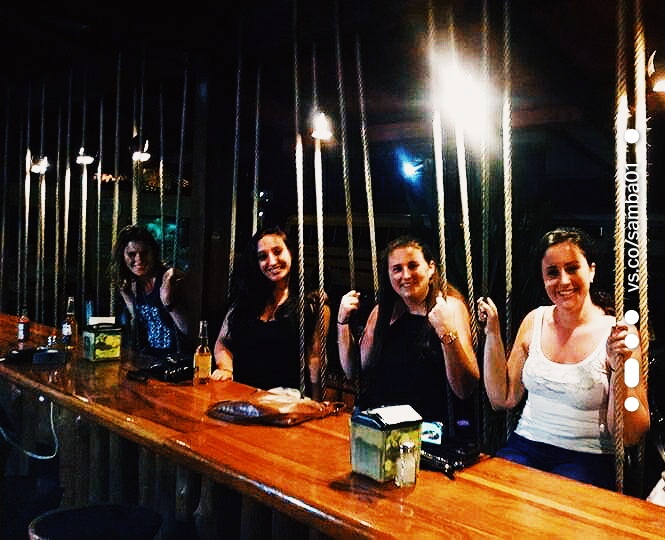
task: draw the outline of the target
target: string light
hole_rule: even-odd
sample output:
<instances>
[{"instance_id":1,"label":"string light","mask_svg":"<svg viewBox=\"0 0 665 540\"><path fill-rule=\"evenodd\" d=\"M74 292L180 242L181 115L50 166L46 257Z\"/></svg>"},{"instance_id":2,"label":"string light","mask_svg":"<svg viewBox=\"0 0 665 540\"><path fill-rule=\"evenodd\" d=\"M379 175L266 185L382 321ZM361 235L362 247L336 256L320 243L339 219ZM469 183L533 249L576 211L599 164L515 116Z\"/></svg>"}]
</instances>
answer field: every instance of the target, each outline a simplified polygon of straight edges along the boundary
<instances>
[{"instance_id":1,"label":"string light","mask_svg":"<svg viewBox=\"0 0 665 540\"><path fill-rule=\"evenodd\" d=\"M149 142L147 139L144 146L143 151L138 150L133 153L132 158L133 162L145 162L149 160L151 155L148 151Z\"/></svg>"},{"instance_id":2,"label":"string light","mask_svg":"<svg viewBox=\"0 0 665 540\"><path fill-rule=\"evenodd\" d=\"M79 153L76 159L76 163L78 164L85 165L89 165L93 163L94 159L94 157L86 155L84 148L85 147L81 147L79 151Z\"/></svg>"},{"instance_id":3,"label":"string light","mask_svg":"<svg viewBox=\"0 0 665 540\"><path fill-rule=\"evenodd\" d=\"M331 125L330 121L327 117L323 112L319 112L314 115L313 122L313 128L312 135L315 139L320 140L327 141L331 139L333 134L332 133Z\"/></svg>"},{"instance_id":4,"label":"string light","mask_svg":"<svg viewBox=\"0 0 665 540\"><path fill-rule=\"evenodd\" d=\"M34 159L30 168L31 172L41 174L39 175L44 175L49 165L48 158L45 156L41 156L40 158Z\"/></svg>"}]
</instances>

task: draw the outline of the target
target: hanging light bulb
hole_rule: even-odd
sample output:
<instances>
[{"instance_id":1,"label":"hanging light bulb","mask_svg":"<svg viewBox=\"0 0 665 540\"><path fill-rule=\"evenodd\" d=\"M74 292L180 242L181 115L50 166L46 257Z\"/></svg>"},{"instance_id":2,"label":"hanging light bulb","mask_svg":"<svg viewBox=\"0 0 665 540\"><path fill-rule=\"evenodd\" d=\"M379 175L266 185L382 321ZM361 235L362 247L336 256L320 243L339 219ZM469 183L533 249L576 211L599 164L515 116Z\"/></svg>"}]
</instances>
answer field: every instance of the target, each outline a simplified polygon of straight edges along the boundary
<instances>
[{"instance_id":1,"label":"hanging light bulb","mask_svg":"<svg viewBox=\"0 0 665 540\"><path fill-rule=\"evenodd\" d=\"M331 125L330 121L327 117L323 112L319 112L314 115L312 136L316 139L326 141L331 139L333 134L332 133Z\"/></svg>"},{"instance_id":2,"label":"hanging light bulb","mask_svg":"<svg viewBox=\"0 0 665 540\"><path fill-rule=\"evenodd\" d=\"M78 164L85 165L89 165L93 163L94 159L94 157L86 155L85 152L84 147L80 147L79 153L76 159L76 163Z\"/></svg>"},{"instance_id":3,"label":"hanging light bulb","mask_svg":"<svg viewBox=\"0 0 665 540\"><path fill-rule=\"evenodd\" d=\"M41 156L41 157L33 159L32 164L30 169L32 173L37 173L41 175L45 173L49 165L47 156Z\"/></svg>"},{"instance_id":4,"label":"hanging light bulb","mask_svg":"<svg viewBox=\"0 0 665 540\"><path fill-rule=\"evenodd\" d=\"M149 141L146 139L144 147L142 151L140 149L134 152L131 159L135 162L145 162L150 159L151 155L148 151Z\"/></svg>"}]
</instances>

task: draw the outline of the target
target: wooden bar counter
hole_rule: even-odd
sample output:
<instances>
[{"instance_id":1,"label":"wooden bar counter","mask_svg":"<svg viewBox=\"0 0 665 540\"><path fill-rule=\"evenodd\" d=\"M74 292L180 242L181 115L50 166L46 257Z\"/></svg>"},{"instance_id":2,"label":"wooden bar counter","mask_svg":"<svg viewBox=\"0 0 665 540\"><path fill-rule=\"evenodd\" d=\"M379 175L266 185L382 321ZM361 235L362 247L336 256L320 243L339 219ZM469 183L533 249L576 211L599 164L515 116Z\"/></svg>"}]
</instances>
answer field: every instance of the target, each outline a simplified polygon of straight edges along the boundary
<instances>
[{"instance_id":1,"label":"wooden bar counter","mask_svg":"<svg viewBox=\"0 0 665 540\"><path fill-rule=\"evenodd\" d=\"M159 457L198 474L203 478L260 501L321 533L334 538L621 538L665 538L665 509L647 502L520 466L498 458L483 457L479 463L457 474L455 481L435 472L421 470L414 488L396 488L390 483L383 485L351 472L349 453L349 416L345 413L291 427L244 426L215 420L205 414L209 406L224 399L238 399L248 396L254 389L234 382L215 382L195 387L188 383L173 384L150 380L144 383L126 379L130 359L107 363L92 363L73 353L64 366L34 367L28 363L0 363L0 377L4 382L52 400L56 405L120 438L134 442ZM3 352L15 346L16 317L0 315L0 348ZM49 328L33 325L31 338L36 345L45 342Z\"/></svg>"}]
</instances>

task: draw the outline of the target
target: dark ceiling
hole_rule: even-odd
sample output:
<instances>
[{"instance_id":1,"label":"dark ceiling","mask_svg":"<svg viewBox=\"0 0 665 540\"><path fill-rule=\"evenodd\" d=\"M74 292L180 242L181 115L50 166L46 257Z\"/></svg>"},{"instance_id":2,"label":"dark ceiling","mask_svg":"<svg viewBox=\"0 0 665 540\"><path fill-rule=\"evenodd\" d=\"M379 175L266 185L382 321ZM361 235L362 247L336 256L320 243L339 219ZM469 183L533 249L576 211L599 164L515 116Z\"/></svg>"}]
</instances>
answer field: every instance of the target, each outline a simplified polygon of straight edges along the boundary
<instances>
[{"instance_id":1,"label":"dark ceiling","mask_svg":"<svg viewBox=\"0 0 665 540\"><path fill-rule=\"evenodd\" d=\"M358 34L367 46L364 52L367 69L391 71L390 55L409 54L415 56L422 50L396 52L399 47L420 47L427 20L428 0L395 0L284 1L252 0L225 3L208 0L145 2L33 2L4 2L0 10L0 64L4 80L56 69L82 53L92 57L102 51L120 47L138 50L146 48L167 55L207 51L223 61L235 62L240 44L245 55L266 63L289 60L294 34L294 5L297 13L298 37L301 43L315 43L322 49L333 44L336 19L340 22L342 40ZM598 93L612 96L616 70L616 3L605 0L519 0L510 2L513 64L513 82L517 110L543 104L581 107L596 121L605 116L606 110L593 110L607 100L597 99ZM452 2L433 2L438 32L444 32L448 5L453 5L459 39L475 52L479 52L482 1L456 0ZM665 4L659 0L642 1L648 53L659 48L665 53L665 39L659 35L665 18ZM493 52L496 63L501 61L501 2L489 2ZM368 89L385 94L374 102L385 106L396 100L387 85L380 89ZM557 114L571 114L570 109L564 108ZM631 10L633 2L625 1Z\"/></svg>"},{"instance_id":2,"label":"dark ceiling","mask_svg":"<svg viewBox=\"0 0 665 540\"><path fill-rule=\"evenodd\" d=\"M428 138L424 112L428 107L424 89L427 78L426 47L428 0L254 0L223 3L210 0L166 0L158 3L119 1L115 2L4 2L0 8L0 82L11 88L62 72L74 61L94 67L101 57L122 50L125 57L143 52L161 58L161 70L173 70L175 84L165 83L175 102L179 100L183 57L198 59L209 67L214 84L223 91L226 102L233 102L237 62L241 52L247 80L244 97L250 109L254 106L253 78L261 68L262 131L281 130L289 141L293 130L285 127L293 118L294 97L293 92L294 36L299 46L300 90L303 102L312 100L318 85L318 99L331 108L337 107L335 53L336 22L344 51L344 66L347 88L355 85L354 39L361 44L368 126L373 141ZM554 134L566 141L597 176L613 169L613 126L616 77L617 3L606 0L515 0L510 2L510 47L513 125L517 137L528 137L537 144ZM456 40L462 55L478 63L481 54L482 0L455 0L448 2L432 1L438 39L446 41L449 7L453 7ZM503 2L489 1L491 78L501 89L503 53ZM647 55L656 49L665 53L665 37L659 33L665 22L665 3L661 0L642 1ZM632 12L634 1L625 0L629 49L632 44ZM665 112L656 99L650 99L650 114L654 126ZM349 114L358 114L356 100L351 100ZM316 72L310 67L316 54Z\"/></svg>"}]
</instances>

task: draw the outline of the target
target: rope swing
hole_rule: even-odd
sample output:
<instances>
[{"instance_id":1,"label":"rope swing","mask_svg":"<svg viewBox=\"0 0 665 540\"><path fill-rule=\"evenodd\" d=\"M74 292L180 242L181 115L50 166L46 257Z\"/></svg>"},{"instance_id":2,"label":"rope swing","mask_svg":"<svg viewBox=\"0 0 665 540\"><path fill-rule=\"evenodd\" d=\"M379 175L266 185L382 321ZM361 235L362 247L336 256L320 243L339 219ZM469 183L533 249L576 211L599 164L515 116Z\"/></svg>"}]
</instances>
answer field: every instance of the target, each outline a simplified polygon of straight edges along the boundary
<instances>
[{"instance_id":1,"label":"rope swing","mask_svg":"<svg viewBox=\"0 0 665 540\"><path fill-rule=\"evenodd\" d=\"M617 71L615 127L616 154L615 195L615 229L614 233L615 251L615 315L617 320L622 319L624 310L624 246L625 222L625 185L624 176L626 169L626 158L627 146L623 135L628 126L628 105L626 76L625 33L626 21L625 4L623 0L617 3ZM613 387L615 398L614 421L615 425L614 438L616 489L619 493L623 493L624 467L623 421L623 403L625 391L624 384L623 365L621 364L615 377Z\"/></svg>"},{"instance_id":2,"label":"rope swing","mask_svg":"<svg viewBox=\"0 0 665 540\"><path fill-rule=\"evenodd\" d=\"M364 86L362 74L360 43L358 35L356 33L356 53L357 79L359 98L361 129L361 140L363 152L363 161L368 218L371 258L371 263L373 271L373 278L374 298L377 299L379 285L377 255L376 236L374 214L374 208L369 153L369 149L367 133L367 125L365 105Z\"/></svg>"},{"instance_id":3,"label":"rope swing","mask_svg":"<svg viewBox=\"0 0 665 540\"><path fill-rule=\"evenodd\" d=\"M252 213L252 236L257 232L260 226L259 205L259 175L260 155L259 151L260 135L260 101L261 79L261 68L259 64L257 68L256 89L255 125L254 167L254 173L252 199L253 204Z\"/></svg>"},{"instance_id":4,"label":"rope swing","mask_svg":"<svg viewBox=\"0 0 665 540\"><path fill-rule=\"evenodd\" d=\"M435 26L433 6L431 0L428 4L428 45L430 60L430 67L431 73L430 80L432 107L433 111L432 122L433 144L436 189L437 197L437 218L439 234L438 240L439 246L439 267L444 299L447 295L447 273L445 239L445 226L443 164L443 131L440 111L436 94L437 80L435 72L436 61L435 52Z\"/></svg>"},{"instance_id":5,"label":"rope swing","mask_svg":"<svg viewBox=\"0 0 665 540\"><path fill-rule=\"evenodd\" d=\"M336 0L335 25L335 45L337 76L337 86L340 115L340 137L342 164L342 172L345 203L345 210L347 233L347 240L349 263L349 280L351 290L355 289L355 262L353 232L353 224L349 175L347 134L346 113L342 64L342 59L340 39L339 16L339 2Z\"/></svg>"},{"instance_id":6,"label":"rope swing","mask_svg":"<svg viewBox=\"0 0 665 540\"><path fill-rule=\"evenodd\" d=\"M177 267L178 257L178 252L179 246L181 205L184 164L185 134L187 106L189 72L188 65L189 60L187 59L183 75L183 90L180 135L180 142L176 196L175 229L172 265Z\"/></svg>"},{"instance_id":7,"label":"rope swing","mask_svg":"<svg viewBox=\"0 0 665 540\"><path fill-rule=\"evenodd\" d=\"M238 172L239 168L239 148L241 97L242 53L242 42L239 37L238 54L238 64L236 78L236 94L235 117L233 160L232 185L231 205L230 214L229 265L227 283L227 299L230 298L234 271L236 244L237 212ZM242 36L242 24L238 35Z\"/></svg>"},{"instance_id":8,"label":"rope swing","mask_svg":"<svg viewBox=\"0 0 665 540\"><path fill-rule=\"evenodd\" d=\"M325 287L324 278L324 227L323 204L323 181L322 158L322 144L320 136L315 136L315 154L314 158L315 174L315 198L317 233L318 276L317 317L317 327L319 338L320 366L320 386L321 396L325 396L325 392L327 384L327 336L324 312ZM313 47L312 56L313 96L313 108L316 114L319 114L318 105L318 97L316 59L316 51Z\"/></svg>"},{"instance_id":9,"label":"rope swing","mask_svg":"<svg viewBox=\"0 0 665 540\"><path fill-rule=\"evenodd\" d=\"M300 391L304 396L305 390L306 354L305 333L305 315L304 300L305 296L304 277L304 212L303 208L304 190L304 159L303 146L299 120L300 110L300 100L298 75L299 71L298 63L297 30L298 26L297 11L298 5L296 0L293 5L293 53L294 75L294 117L295 139L295 158L298 226L298 306L299 328L299 351L300 373Z\"/></svg>"},{"instance_id":10,"label":"rope swing","mask_svg":"<svg viewBox=\"0 0 665 540\"><path fill-rule=\"evenodd\" d=\"M638 241L639 291L639 313L641 358L640 371L640 378L646 386L648 379L649 340L648 281L647 254L647 229L648 225L647 206L647 122L646 99L646 64L645 41L642 14L642 0L635 0L635 109L636 113L635 126L640 136L635 146L635 154L639 178L638 183L640 196L638 205L639 221ZM644 459L644 438L638 446L637 475L637 488L641 493Z\"/></svg>"},{"instance_id":11,"label":"rope swing","mask_svg":"<svg viewBox=\"0 0 665 540\"><path fill-rule=\"evenodd\" d=\"M647 165L646 69L646 59L641 0L635 0L633 28L634 105L635 117L634 125L639 137L630 155L624 136L628 127L628 96L626 46L627 10L624 1L619 2L617 10L618 41L617 45L616 121L615 126L616 148L615 201L615 292L616 320L624 319L625 289L625 257L626 227L625 192L627 179L635 181L638 189L637 250L638 294L641 359L640 370L640 379L646 385L648 376L649 342L647 244ZM620 363L613 385L615 401L614 419L615 423L614 438L616 478L616 488L618 492L624 492L624 473L625 453L623 437L624 433L624 418L623 414L625 393L624 366ZM641 493L644 453L644 439L637 446L637 457L635 471L635 490ZM632 156L631 163L627 161L627 154Z\"/></svg>"},{"instance_id":12,"label":"rope swing","mask_svg":"<svg viewBox=\"0 0 665 540\"><path fill-rule=\"evenodd\" d=\"M472 313L475 308L475 299L472 262L470 230L468 195L468 183L466 165L466 155L464 129L460 116L456 113L454 127L456 147L458 172L462 215L463 235L466 268L467 286L467 295L469 307ZM452 53L453 65L457 67L457 57L454 27L454 23L451 10L449 22L449 28L450 44ZM474 351L477 347L478 333L478 323L476 317L470 317L471 334L474 348Z\"/></svg>"},{"instance_id":13,"label":"rope swing","mask_svg":"<svg viewBox=\"0 0 665 540\"><path fill-rule=\"evenodd\" d=\"M510 4L509 0L504 0L503 11L503 89L502 112L502 146L504 193L505 261L505 317L506 321L505 332L506 351L511 349L513 340L513 286L512 282L513 264L512 183L512 105L511 100L512 90L511 67L511 33ZM514 430L521 411L517 409L510 409L506 415L506 437Z\"/></svg>"},{"instance_id":14,"label":"rope swing","mask_svg":"<svg viewBox=\"0 0 665 540\"><path fill-rule=\"evenodd\" d=\"M120 85L122 69L122 56L119 52L116 70L116 91L115 114L114 151L114 184L113 203L112 232L111 236L113 243L118 235L120 197L119 186L120 179L119 177L120 173L119 169L120 155L119 151L120 145L120 110L121 96ZM109 283L110 292L110 314L115 316L115 300L117 295L116 288L111 280Z\"/></svg>"}]
</instances>

